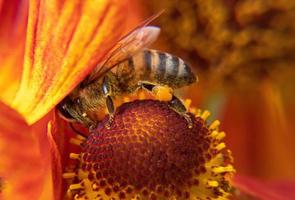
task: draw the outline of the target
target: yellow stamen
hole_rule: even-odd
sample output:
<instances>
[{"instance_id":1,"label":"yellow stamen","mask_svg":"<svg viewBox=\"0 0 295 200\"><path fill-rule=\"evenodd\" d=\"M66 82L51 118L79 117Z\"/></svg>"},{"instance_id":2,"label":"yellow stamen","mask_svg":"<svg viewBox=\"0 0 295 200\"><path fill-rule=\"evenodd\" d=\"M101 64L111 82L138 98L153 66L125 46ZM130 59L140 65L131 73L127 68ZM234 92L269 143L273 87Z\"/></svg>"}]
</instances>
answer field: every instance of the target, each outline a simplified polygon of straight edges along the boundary
<instances>
[{"instance_id":1,"label":"yellow stamen","mask_svg":"<svg viewBox=\"0 0 295 200\"><path fill-rule=\"evenodd\" d=\"M80 140L75 138L71 138L70 141L70 143L75 145L80 146L83 141Z\"/></svg>"},{"instance_id":2,"label":"yellow stamen","mask_svg":"<svg viewBox=\"0 0 295 200\"><path fill-rule=\"evenodd\" d=\"M218 136L219 132L217 131L213 131L211 134L212 137L216 138Z\"/></svg>"},{"instance_id":3,"label":"yellow stamen","mask_svg":"<svg viewBox=\"0 0 295 200\"><path fill-rule=\"evenodd\" d=\"M213 122L209 127L210 130L214 130L217 129L220 124L220 121L218 120L217 120L213 121Z\"/></svg>"},{"instance_id":4,"label":"yellow stamen","mask_svg":"<svg viewBox=\"0 0 295 200\"><path fill-rule=\"evenodd\" d=\"M230 172L234 172L235 171L232 165L229 165L225 167L221 167L223 166L213 168L212 171L215 173L219 173Z\"/></svg>"},{"instance_id":5,"label":"yellow stamen","mask_svg":"<svg viewBox=\"0 0 295 200\"><path fill-rule=\"evenodd\" d=\"M197 113L198 115L197 110L196 108L195 108L189 108L189 111L195 115L198 116Z\"/></svg>"},{"instance_id":6,"label":"yellow stamen","mask_svg":"<svg viewBox=\"0 0 295 200\"><path fill-rule=\"evenodd\" d=\"M204 120L205 120L210 116L210 112L206 110L201 114L201 118Z\"/></svg>"},{"instance_id":7,"label":"yellow stamen","mask_svg":"<svg viewBox=\"0 0 295 200\"><path fill-rule=\"evenodd\" d=\"M68 179L73 178L77 175L75 173L71 172L67 173L63 173L62 176L63 178Z\"/></svg>"},{"instance_id":8,"label":"yellow stamen","mask_svg":"<svg viewBox=\"0 0 295 200\"><path fill-rule=\"evenodd\" d=\"M219 185L220 184L216 181L209 181L207 182L208 186L213 187L218 187Z\"/></svg>"},{"instance_id":9,"label":"yellow stamen","mask_svg":"<svg viewBox=\"0 0 295 200\"><path fill-rule=\"evenodd\" d=\"M76 137L78 140L85 141L87 139L81 135L76 135Z\"/></svg>"},{"instance_id":10,"label":"yellow stamen","mask_svg":"<svg viewBox=\"0 0 295 200\"><path fill-rule=\"evenodd\" d=\"M216 147L217 150L219 151L225 148L226 147L225 143L221 142L223 143L218 144Z\"/></svg>"},{"instance_id":11,"label":"yellow stamen","mask_svg":"<svg viewBox=\"0 0 295 200\"><path fill-rule=\"evenodd\" d=\"M192 102L192 100L190 99L186 99L184 103L184 104L187 110L188 109L189 109Z\"/></svg>"},{"instance_id":12,"label":"yellow stamen","mask_svg":"<svg viewBox=\"0 0 295 200\"><path fill-rule=\"evenodd\" d=\"M216 137L217 140L220 140L224 139L225 135L226 136L225 132L219 132L217 136Z\"/></svg>"},{"instance_id":13,"label":"yellow stamen","mask_svg":"<svg viewBox=\"0 0 295 200\"><path fill-rule=\"evenodd\" d=\"M78 155L80 154L70 153L69 157L72 159L78 159L79 160L80 159L80 155Z\"/></svg>"},{"instance_id":14,"label":"yellow stamen","mask_svg":"<svg viewBox=\"0 0 295 200\"><path fill-rule=\"evenodd\" d=\"M69 187L70 190L82 189L84 187L79 183L75 184L71 184Z\"/></svg>"}]
</instances>

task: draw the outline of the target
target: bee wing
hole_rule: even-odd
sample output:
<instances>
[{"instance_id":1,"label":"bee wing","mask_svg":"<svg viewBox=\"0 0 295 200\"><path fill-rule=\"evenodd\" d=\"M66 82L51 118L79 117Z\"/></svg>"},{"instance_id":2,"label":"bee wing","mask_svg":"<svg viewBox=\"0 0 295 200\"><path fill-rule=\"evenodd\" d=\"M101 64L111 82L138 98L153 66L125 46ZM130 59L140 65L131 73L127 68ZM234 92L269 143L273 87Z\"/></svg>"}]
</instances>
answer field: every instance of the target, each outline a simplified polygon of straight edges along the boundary
<instances>
[{"instance_id":1,"label":"bee wing","mask_svg":"<svg viewBox=\"0 0 295 200\"><path fill-rule=\"evenodd\" d=\"M157 38L160 32L160 28L153 26L147 26L148 22L149 23L161 14L160 12L156 15L151 17L145 21L128 34L119 40L119 41L112 49L107 55L105 60L98 64L88 77L82 84L87 84L86 85L100 77L118 64L126 60L144 48L148 46L154 42Z\"/></svg>"}]
</instances>

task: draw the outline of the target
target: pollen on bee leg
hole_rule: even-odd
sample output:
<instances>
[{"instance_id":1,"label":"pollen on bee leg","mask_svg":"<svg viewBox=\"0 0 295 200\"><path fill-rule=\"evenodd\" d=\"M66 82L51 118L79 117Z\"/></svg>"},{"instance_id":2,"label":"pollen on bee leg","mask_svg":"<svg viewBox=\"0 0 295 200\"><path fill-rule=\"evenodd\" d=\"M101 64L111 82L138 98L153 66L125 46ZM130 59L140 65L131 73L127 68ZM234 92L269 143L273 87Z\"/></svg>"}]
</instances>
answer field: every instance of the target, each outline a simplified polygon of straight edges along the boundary
<instances>
[{"instance_id":1,"label":"pollen on bee leg","mask_svg":"<svg viewBox=\"0 0 295 200\"><path fill-rule=\"evenodd\" d=\"M159 85L155 86L152 90L152 92L155 96L157 100L164 101L170 101L172 98L172 89L170 87L164 86L160 86Z\"/></svg>"}]
</instances>

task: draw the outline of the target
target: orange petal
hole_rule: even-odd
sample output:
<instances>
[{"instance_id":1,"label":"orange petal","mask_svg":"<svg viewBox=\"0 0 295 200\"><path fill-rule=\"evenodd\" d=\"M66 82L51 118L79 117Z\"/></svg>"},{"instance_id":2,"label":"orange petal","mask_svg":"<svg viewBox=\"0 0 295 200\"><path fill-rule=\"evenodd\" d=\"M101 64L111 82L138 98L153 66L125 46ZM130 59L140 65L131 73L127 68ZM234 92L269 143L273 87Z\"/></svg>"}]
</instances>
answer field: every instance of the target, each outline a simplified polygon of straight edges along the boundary
<instances>
[{"instance_id":1,"label":"orange petal","mask_svg":"<svg viewBox=\"0 0 295 200\"><path fill-rule=\"evenodd\" d=\"M20 115L8 107L1 103L0 104L0 176L3 181L3 190L1 194L3 199L16 199L20 200L35 199L39 199L40 196L47 196L46 200L51 198L52 188L52 184L50 167L49 156L48 145L45 144L48 142L39 136L46 135L41 130L47 130L43 128L45 123L32 126L28 126Z\"/></svg>"},{"instance_id":2,"label":"orange petal","mask_svg":"<svg viewBox=\"0 0 295 200\"><path fill-rule=\"evenodd\" d=\"M14 98L20 82L23 62L25 39L26 28L27 20L27 10L28 8L27 1L19 0L13 0L11 1L1 1L0 4L0 92L0 99L6 103L11 104Z\"/></svg>"},{"instance_id":3,"label":"orange petal","mask_svg":"<svg viewBox=\"0 0 295 200\"><path fill-rule=\"evenodd\" d=\"M295 150L295 145L292 127L287 123L286 114L284 106L280 92L276 86L270 81L265 80L258 87L235 92L231 96L229 100L225 105L224 109L223 127L227 134L227 144L233 152L235 159L235 166L238 172L255 176L270 178L295 178L295 160L293 154Z\"/></svg>"},{"instance_id":4,"label":"orange petal","mask_svg":"<svg viewBox=\"0 0 295 200\"><path fill-rule=\"evenodd\" d=\"M61 199L62 180L62 172L61 159L60 152L54 138L56 135L54 137L55 132L52 122L51 122L48 127L48 132L47 134L50 147L51 156L52 160L51 164L52 168L52 175L54 186L54 196L55 200Z\"/></svg>"},{"instance_id":5,"label":"orange petal","mask_svg":"<svg viewBox=\"0 0 295 200\"><path fill-rule=\"evenodd\" d=\"M67 171L66 167L70 165L69 163L73 164L73 160L70 159L69 154L72 152L79 152L81 147L71 144L70 143L70 139L75 137L75 133L68 127L68 123L63 120L56 114L53 121L49 125L49 129L47 134L49 142L51 154L51 158L52 174L54 185L54 195L56 200L64 197L68 188L66 187L67 185L62 183L65 181L62 177L63 172Z\"/></svg>"},{"instance_id":6,"label":"orange petal","mask_svg":"<svg viewBox=\"0 0 295 200\"><path fill-rule=\"evenodd\" d=\"M127 8L129 1L123 0L111 0L72 1L70 0L60 1L44 0L46 1L34 0L30 2L28 27L26 43L26 49L24 65L24 71L22 79L21 86L13 105L26 119L29 124L32 124L43 116L50 110L86 76L90 71L103 57L119 38L124 29L124 21L128 14Z\"/></svg>"},{"instance_id":7,"label":"orange petal","mask_svg":"<svg viewBox=\"0 0 295 200\"><path fill-rule=\"evenodd\" d=\"M249 177L246 176L236 175L232 181L233 185L239 189L240 191L244 193L260 199L263 200L294 200L295 198L295 182L286 181L282 181L270 182L263 181Z\"/></svg>"}]
</instances>

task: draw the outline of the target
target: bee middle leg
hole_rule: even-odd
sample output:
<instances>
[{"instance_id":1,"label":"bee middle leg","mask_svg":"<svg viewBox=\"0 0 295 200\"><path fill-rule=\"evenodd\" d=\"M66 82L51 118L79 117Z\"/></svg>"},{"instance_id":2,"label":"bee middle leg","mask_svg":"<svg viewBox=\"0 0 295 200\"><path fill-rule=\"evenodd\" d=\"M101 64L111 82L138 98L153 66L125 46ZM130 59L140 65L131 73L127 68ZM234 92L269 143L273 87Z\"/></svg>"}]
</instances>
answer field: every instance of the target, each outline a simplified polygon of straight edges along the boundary
<instances>
[{"instance_id":1,"label":"bee middle leg","mask_svg":"<svg viewBox=\"0 0 295 200\"><path fill-rule=\"evenodd\" d=\"M174 95L172 89L171 91L171 97L168 101L169 107L171 108L186 119L189 128L192 128L193 124L191 117L187 112L187 110L186 108L180 99ZM153 92L155 88L157 88L159 85L151 83L143 82L139 82L139 87L142 88L143 88L151 92Z\"/></svg>"},{"instance_id":2,"label":"bee middle leg","mask_svg":"<svg viewBox=\"0 0 295 200\"><path fill-rule=\"evenodd\" d=\"M109 80L107 76L106 75L103 79L102 87L102 91L106 102L106 106L109 114L109 119L106 125L104 126L108 129L110 128L113 121L115 112L115 108L112 97L111 98L112 92L112 88Z\"/></svg>"}]
</instances>

